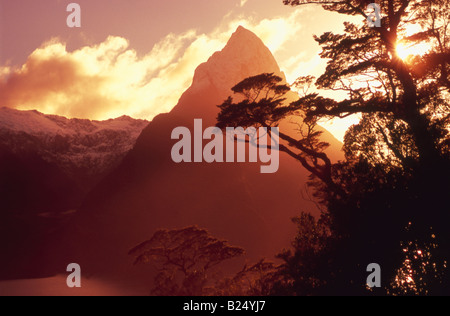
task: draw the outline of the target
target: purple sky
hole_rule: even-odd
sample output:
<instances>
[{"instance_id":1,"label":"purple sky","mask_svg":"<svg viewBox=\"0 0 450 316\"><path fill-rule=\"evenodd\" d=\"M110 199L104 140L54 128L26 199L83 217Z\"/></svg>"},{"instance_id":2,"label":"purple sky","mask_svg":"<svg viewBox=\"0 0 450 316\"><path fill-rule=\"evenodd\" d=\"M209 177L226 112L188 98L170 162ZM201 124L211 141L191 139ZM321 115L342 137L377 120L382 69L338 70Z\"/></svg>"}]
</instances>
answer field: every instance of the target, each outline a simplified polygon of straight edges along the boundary
<instances>
[{"instance_id":1,"label":"purple sky","mask_svg":"<svg viewBox=\"0 0 450 316\"><path fill-rule=\"evenodd\" d=\"M286 14L293 9L282 5L282 0L248 1L244 7L240 8L241 0L157 0L78 0L74 1L52 0L0 0L0 24L2 45L0 52L0 61L10 60L14 63L24 62L27 56L49 38L58 37L68 43L68 49L72 50L86 44L100 43L109 35L121 36L130 40L131 46L139 52L144 53L150 50L154 44L170 33L178 34L188 29L195 28L201 33L209 33L230 11L235 10L235 14L251 15L261 19L282 14ZM71 29L66 26L66 19L69 13L65 12L67 5L73 2L80 4L82 11L82 29Z\"/></svg>"}]
</instances>

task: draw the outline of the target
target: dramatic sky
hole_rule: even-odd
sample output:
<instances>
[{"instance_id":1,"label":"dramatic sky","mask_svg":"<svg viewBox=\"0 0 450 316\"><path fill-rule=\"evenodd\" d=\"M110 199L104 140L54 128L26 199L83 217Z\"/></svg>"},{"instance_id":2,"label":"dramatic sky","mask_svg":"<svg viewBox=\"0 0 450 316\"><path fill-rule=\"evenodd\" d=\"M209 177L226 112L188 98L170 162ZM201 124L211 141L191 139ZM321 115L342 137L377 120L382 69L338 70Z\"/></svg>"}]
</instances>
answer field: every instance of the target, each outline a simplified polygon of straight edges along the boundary
<instances>
[{"instance_id":1,"label":"dramatic sky","mask_svg":"<svg viewBox=\"0 0 450 316\"><path fill-rule=\"evenodd\" d=\"M0 105L20 109L36 109L44 113L91 119L104 119L126 115L138 118L151 119L159 113L169 111L177 102L183 91L189 87L196 67L216 51L222 49L231 35L240 24L257 34L271 50L291 83L300 75L321 75L326 63L317 56L321 50L311 36L332 30L339 32L342 28L343 16L325 11L319 6L295 8L284 6L281 0L81 0L74 1L56 0L0 0ZM71 1L81 5L81 28L69 28L66 24L67 15L66 8ZM343 124L335 122L326 126L340 139L348 121Z\"/></svg>"}]
</instances>

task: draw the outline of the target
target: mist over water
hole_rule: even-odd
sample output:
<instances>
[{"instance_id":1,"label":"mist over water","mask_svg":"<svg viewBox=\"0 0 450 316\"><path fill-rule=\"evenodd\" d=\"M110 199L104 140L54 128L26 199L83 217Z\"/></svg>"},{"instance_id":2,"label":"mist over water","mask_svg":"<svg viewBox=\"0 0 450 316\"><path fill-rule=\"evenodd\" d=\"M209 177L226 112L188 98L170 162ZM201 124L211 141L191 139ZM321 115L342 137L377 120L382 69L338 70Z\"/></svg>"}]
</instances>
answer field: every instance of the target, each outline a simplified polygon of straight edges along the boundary
<instances>
[{"instance_id":1,"label":"mist over water","mask_svg":"<svg viewBox=\"0 0 450 316\"><path fill-rule=\"evenodd\" d=\"M0 281L0 296L125 296L148 295L149 291L143 288L139 289L138 287L134 286L127 287L122 284L120 285L98 279L82 279L82 288L69 288L66 284L66 276L61 275L55 277L39 279L28 279L22 280Z\"/></svg>"}]
</instances>

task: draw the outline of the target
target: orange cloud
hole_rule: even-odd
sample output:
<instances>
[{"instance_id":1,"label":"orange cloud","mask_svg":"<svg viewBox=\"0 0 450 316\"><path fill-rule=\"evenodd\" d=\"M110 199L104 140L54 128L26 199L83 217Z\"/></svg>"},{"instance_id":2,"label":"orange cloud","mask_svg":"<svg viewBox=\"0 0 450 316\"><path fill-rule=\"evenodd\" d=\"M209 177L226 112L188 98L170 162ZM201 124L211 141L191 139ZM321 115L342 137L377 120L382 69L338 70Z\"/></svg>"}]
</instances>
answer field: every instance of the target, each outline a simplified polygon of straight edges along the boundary
<instances>
[{"instance_id":1,"label":"orange cloud","mask_svg":"<svg viewBox=\"0 0 450 316\"><path fill-rule=\"evenodd\" d=\"M176 78L176 72L179 67L177 59L183 47L183 42L192 39L194 33L187 33L177 37L170 35L160 43L148 54L140 59L134 50L128 48L128 41L119 37L110 37L100 45L83 47L73 52L68 52L65 45L57 40L52 40L33 52L21 68L13 69L6 67L0 68L0 93L2 100L0 105L20 109L36 109L46 113L74 117L96 119L104 119L125 114L143 118L150 118L161 112L169 110L165 104L175 104L179 96L173 96L172 89L181 83L182 87L188 84L189 78ZM165 80L160 78L161 73L167 73ZM173 79L172 85L168 84Z\"/></svg>"},{"instance_id":2,"label":"orange cloud","mask_svg":"<svg viewBox=\"0 0 450 316\"><path fill-rule=\"evenodd\" d=\"M95 115L100 112L102 107L107 100L103 100L97 92L101 87L105 79L97 75L93 76L84 74L77 63L69 57L56 54L42 55L41 51L37 51L31 55L21 69L11 72L6 80L0 83L0 95L2 95L2 106L18 108L37 108L44 112L64 114L70 116L74 114L82 116L86 116Z\"/></svg>"}]
</instances>

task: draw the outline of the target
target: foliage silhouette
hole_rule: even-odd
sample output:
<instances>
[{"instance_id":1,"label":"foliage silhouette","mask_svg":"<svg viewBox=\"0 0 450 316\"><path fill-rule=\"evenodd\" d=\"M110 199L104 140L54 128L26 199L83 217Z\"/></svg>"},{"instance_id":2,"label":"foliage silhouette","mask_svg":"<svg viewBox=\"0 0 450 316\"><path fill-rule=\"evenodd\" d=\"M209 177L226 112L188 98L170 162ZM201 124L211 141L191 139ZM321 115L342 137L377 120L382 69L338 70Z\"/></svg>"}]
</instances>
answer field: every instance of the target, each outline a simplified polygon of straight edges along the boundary
<instances>
[{"instance_id":1,"label":"foliage silhouette","mask_svg":"<svg viewBox=\"0 0 450 316\"><path fill-rule=\"evenodd\" d=\"M209 277L209 273L211 269L229 259L235 258L245 254L242 248L231 246L226 241L220 240L210 235L207 230L199 228L195 226L185 228L169 230L165 229L158 230L150 239L130 250L129 255L135 256L135 265L140 264L154 264L159 271L155 278L155 286L151 293L155 295L188 296L195 296L204 295L212 290L207 287L212 285Z\"/></svg>"},{"instance_id":2,"label":"foliage silhouette","mask_svg":"<svg viewBox=\"0 0 450 316\"><path fill-rule=\"evenodd\" d=\"M264 74L244 80L233 89L238 98L237 103L231 97L222 104L217 126L276 126L290 115L300 115L305 125L295 138L282 131L280 149L299 161L311 174L310 185L314 188L315 196L325 208L318 220L304 214L294 220L298 227L298 235L290 250L283 251L278 257L284 261L272 283L271 294L310 295L387 295L431 295L450 294L448 263L450 259L449 204L446 197L450 189L450 173L449 144L450 120L449 85L450 49L449 44L450 0L413 1L409 0L380 1L383 19L381 28L372 28L368 26L366 8L372 1L342 0L284 0L285 4L293 5L322 4L324 9L342 14L362 16L361 24L345 23L345 34L329 32L314 38L322 48L321 57L329 60L326 71L315 83L316 88L347 92L348 98L338 101L320 96L318 92L310 92L312 77L299 78L295 84L303 93L297 101L287 104L285 96L289 91L279 78L274 78L273 74ZM327 144L320 143L320 134L315 128L320 119L348 117L355 114L360 115L361 121L347 131L344 144L345 161L332 164L325 152ZM366 266L371 263L381 264L384 284L381 289L366 289ZM424 43L430 47L426 54L401 59L397 51L399 42ZM406 35L414 23L422 28L413 35Z\"/></svg>"},{"instance_id":3,"label":"foliage silhouette","mask_svg":"<svg viewBox=\"0 0 450 316\"><path fill-rule=\"evenodd\" d=\"M135 257L134 265L143 264L153 264L158 271L154 279L154 287L151 292L152 295L163 296L266 296L271 294L275 280L279 279L278 272L279 266L263 259L252 265L244 265L242 269L231 276L224 276L224 271L220 269L214 269L227 260L242 256L245 252L242 248L229 245L226 241L220 240L210 235L207 230L193 226L172 230L162 229L154 233L153 237L130 250L129 254Z\"/></svg>"}]
</instances>

